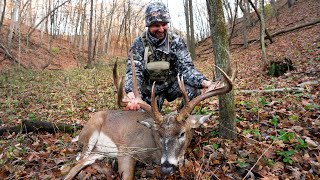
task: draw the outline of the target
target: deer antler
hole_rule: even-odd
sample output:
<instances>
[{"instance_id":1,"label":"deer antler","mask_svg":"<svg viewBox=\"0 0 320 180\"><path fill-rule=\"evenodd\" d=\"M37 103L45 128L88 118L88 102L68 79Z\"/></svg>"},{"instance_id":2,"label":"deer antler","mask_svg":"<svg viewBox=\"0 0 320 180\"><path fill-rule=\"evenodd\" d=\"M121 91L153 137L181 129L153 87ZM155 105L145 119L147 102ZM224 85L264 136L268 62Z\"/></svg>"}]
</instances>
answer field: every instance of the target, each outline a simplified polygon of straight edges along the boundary
<instances>
[{"instance_id":1,"label":"deer antler","mask_svg":"<svg viewBox=\"0 0 320 180\"><path fill-rule=\"evenodd\" d=\"M161 124L161 123L163 120L163 118L158 108L157 101L156 97L155 99L155 94L154 90L155 86L155 81L152 86L151 97L151 107L154 120L157 125Z\"/></svg>"},{"instance_id":2,"label":"deer antler","mask_svg":"<svg viewBox=\"0 0 320 180\"><path fill-rule=\"evenodd\" d=\"M162 118L161 114L158 109L154 91L155 83L154 83L152 87L151 98L151 107L149 104L142 100L142 99L138 90L138 88L136 76L135 64L133 59L133 55L132 50L130 55L131 65L132 75L133 79L132 80L133 92L135 95L135 99L142 109L144 110L151 115L156 123L157 124L161 123L163 118ZM121 107L126 107L130 101L131 100L127 97L123 97L125 96L124 87L124 77L122 77L122 79L120 81L118 91L118 100L117 98L118 106ZM115 74L117 74L115 70L114 72L114 77L115 79Z\"/></svg>"},{"instance_id":3,"label":"deer antler","mask_svg":"<svg viewBox=\"0 0 320 180\"><path fill-rule=\"evenodd\" d=\"M233 85L232 83L235 77L236 73L236 70L233 74L231 80L229 77L224 71L217 66L216 66L218 70L222 73L222 77L224 84L224 86L213 89L207 92L196 97L190 101L191 102L185 101L188 99L185 87L184 88L183 80L182 83L181 83L178 76L179 86L182 92L185 102L185 106L180 112L177 116L177 120L180 121L186 118L192 111L197 104L202 101L208 98L213 96L222 95L227 93L232 90Z\"/></svg>"},{"instance_id":4,"label":"deer antler","mask_svg":"<svg viewBox=\"0 0 320 180\"><path fill-rule=\"evenodd\" d=\"M119 85L119 77L117 69L118 67L118 58L116 58L116 61L113 68L113 79L116 90L117 91L118 91Z\"/></svg>"}]
</instances>

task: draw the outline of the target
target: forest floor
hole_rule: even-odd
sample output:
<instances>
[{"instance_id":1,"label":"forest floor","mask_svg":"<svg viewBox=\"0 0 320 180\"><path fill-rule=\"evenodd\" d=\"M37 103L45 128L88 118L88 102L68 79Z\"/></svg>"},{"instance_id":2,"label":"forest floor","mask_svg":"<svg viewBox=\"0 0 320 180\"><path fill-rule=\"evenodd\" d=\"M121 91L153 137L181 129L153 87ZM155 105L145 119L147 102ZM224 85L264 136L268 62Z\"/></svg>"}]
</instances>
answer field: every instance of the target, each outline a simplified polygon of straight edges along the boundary
<instances>
[{"instance_id":1,"label":"forest floor","mask_svg":"<svg viewBox=\"0 0 320 180\"><path fill-rule=\"evenodd\" d=\"M235 44L243 43L241 34L231 40L230 55L232 65L237 64L238 70L238 75L235 81L236 131L237 135L237 140L228 140L219 138L219 128L218 101L215 97L200 103L193 112L200 114L213 113L213 117L206 125L196 129L194 137L186 153L186 162L171 179L320 179L320 87L319 83L320 69L320 23L274 37L274 43L270 44L266 39L268 60L281 61L286 58L291 60L295 69L277 77L270 76L261 67L261 52L258 41L251 43L247 49ZM19 125L23 120L73 124L77 127L82 127L94 112L105 109L117 109L112 77L112 67L107 65L96 66L92 69L77 68L76 53L72 52L68 40L54 40L53 48L58 46L59 50L51 60L47 55L46 44L39 46L39 34L35 34L28 48L24 47L20 54L21 64L34 70L12 69L10 60L1 61L0 88L0 129ZM60 179L74 165L79 146L70 140L80 132L79 128L70 133L65 133L61 130L54 133L40 132L16 133L4 133L0 138L0 179ZM271 18L267 21L267 29L272 33L312 21L320 17L320 5L318 0L299 1L289 10L285 4L280 9L278 20ZM197 50L198 58L195 62L196 67L208 77L212 78L212 71L213 57L210 45L212 39L208 38L198 44ZM90 178L105 179L109 178L114 179L120 178L107 162L103 161L86 168L78 175L79 179ZM159 167L152 168L138 163L136 174L137 179L156 179L159 175ZM258 37L259 29L258 24L248 31L249 39ZM175 110L177 103L167 103L163 111L167 113ZM12 54L18 55L18 39L14 39ZM51 61L45 70L39 70ZM119 66L124 71L124 63ZM2 40L5 32L0 34Z\"/></svg>"}]
</instances>

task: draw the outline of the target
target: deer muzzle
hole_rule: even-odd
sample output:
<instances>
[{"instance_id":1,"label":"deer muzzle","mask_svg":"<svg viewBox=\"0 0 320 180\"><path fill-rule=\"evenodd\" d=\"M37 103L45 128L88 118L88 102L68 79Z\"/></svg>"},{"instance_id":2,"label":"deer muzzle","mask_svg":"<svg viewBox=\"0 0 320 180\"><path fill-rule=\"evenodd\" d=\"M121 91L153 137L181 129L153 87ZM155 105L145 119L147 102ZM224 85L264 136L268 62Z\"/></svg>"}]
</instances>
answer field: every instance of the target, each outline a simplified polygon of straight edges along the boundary
<instances>
[{"instance_id":1,"label":"deer muzzle","mask_svg":"<svg viewBox=\"0 0 320 180\"><path fill-rule=\"evenodd\" d=\"M176 169L176 165L169 163L169 161L165 161L165 162L161 164L161 173L165 175L169 175L174 173Z\"/></svg>"}]
</instances>

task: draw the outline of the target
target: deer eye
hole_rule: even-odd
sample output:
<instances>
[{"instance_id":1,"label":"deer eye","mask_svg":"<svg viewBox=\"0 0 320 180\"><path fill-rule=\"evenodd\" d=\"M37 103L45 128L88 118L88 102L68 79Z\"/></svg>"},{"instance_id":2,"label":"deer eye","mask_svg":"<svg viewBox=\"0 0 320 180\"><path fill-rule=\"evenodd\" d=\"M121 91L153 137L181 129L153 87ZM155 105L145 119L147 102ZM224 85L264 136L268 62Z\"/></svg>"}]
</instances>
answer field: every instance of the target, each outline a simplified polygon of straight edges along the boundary
<instances>
[{"instance_id":1,"label":"deer eye","mask_svg":"<svg viewBox=\"0 0 320 180\"><path fill-rule=\"evenodd\" d=\"M182 132L181 134L180 132L179 139L181 138L184 138L185 134L185 132Z\"/></svg>"}]
</instances>

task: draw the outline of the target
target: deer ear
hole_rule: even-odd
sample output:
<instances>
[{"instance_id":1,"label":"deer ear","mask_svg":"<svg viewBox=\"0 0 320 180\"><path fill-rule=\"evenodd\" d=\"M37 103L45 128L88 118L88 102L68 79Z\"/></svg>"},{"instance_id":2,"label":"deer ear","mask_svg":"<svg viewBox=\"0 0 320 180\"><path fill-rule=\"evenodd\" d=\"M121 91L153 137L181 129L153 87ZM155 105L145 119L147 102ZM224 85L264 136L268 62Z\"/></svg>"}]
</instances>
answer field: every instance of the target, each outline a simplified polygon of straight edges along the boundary
<instances>
[{"instance_id":1,"label":"deer ear","mask_svg":"<svg viewBox=\"0 0 320 180\"><path fill-rule=\"evenodd\" d=\"M147 119L136 121L139 123L147 127L148 128L154 128L155 124L153 119L151 118L147 118Z\"/></svg>"},{"instance_id":2,"label":"deer ear","mask_svg":"<svg viewBox=\"0 0 320 180\"><path fill-rule=\"evenodd\" d=\"M196 128L198 127L206 121L213 115L210 114L208 115L192 115L189 117L190 119L191 124L190 124L192 128Z\"/></svg>"}]
</instances>

